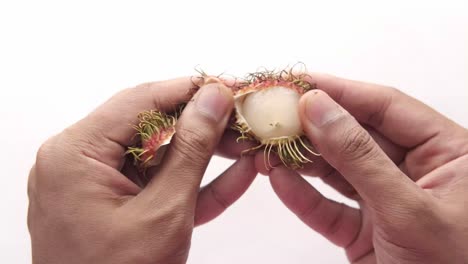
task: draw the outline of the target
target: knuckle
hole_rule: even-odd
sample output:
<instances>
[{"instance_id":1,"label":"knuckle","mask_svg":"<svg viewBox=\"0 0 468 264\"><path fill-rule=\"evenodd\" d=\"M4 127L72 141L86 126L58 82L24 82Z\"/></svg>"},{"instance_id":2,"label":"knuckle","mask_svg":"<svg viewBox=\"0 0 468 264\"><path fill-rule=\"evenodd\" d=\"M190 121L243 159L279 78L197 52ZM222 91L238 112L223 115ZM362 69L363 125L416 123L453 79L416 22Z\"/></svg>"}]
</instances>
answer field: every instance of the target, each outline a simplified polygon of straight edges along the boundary
<instances>
[{"instance_id":1,"label":"knuckle","mask_svg":"<svg viewBox=\"0 0 468 264\"><path fill-rule=\"evenodd\" d=\"M110 102L119 98L127 98L131 99L140 97L138 96L144 89L144 85L142 84L143 85L139 85L132 87L130 87L122 89L114 94L109 100L108 102ZM96 115L96 111L91 114Z\"/></svg>"},{"instance_id":2,"label":"knuckle","mask_svg":"<svg viewBox=\"0 0 468 264\"><path fill-rule=\"evenodd\" d=\"M326 201L322 198L319 198L318 200L312 201L305 206L300 210L297 212L297 216L301 219L306 220L312 218L314 218L315 213L316 215L317 210L322 204L322 203Z\"/></svg>"},{"instance_id":3,"label":"knuckle","mask_svg":"<svg viewBox=\"0 0 468 264\"><path fill-rule=\"evenodd\" d=\"M145 93L153 87L154 83L153 84L148 82L144 83L142 83L138 85L133 88L125 89L128 90L130 91L128 92L136 92L134 91L141 92L145 92Z\"/></svg>"},{"instance_id":4,"label":"knuckle","mask_svg":"<svg viewBox=\"0 0 468 264\"><path fill-rule=\"evenodd\" d=\"M36 189L36 172L35 174L36 165L32 165L34 166L31 168L27 184L27 193L30 201L34 199L37 192Z\"/></svg>"},{"instance_id":5,"label":"knuckle","mask_svg":"<svg viewBox=\"0 0 468 264\"><path fill-rule=\"evenodd\" d=\"M48 168L54 158L57 146L56 147L55 141L56 141L55 137L51 137L42 144L39 148L36 155L36 159L35 166L36 170L41 171Z\"/></svg>"},{"instance_id":6,"label":"knuckle","mask_svg":"<svg viewBox=\"0 0 468 264\"><path fill-rule=\"evenodd\" d=\"M106 138L101 131L97 130L91 132L85 129L79 129L72 127L68 128L62 133L64 141L61 143L69 148L67 150L63 150L64 154L68 152L85 156L94 159L99 160L102 158L98 151L100 147L96 144L103 144L107 143Z\"/></svg>"},{"instance_id":7,"label":"knuckle","mask_svg":"<svg viewBox=\"0 0 468 264\"><path fill-rule=\"evenodd\" d=\"M27 185L27 191L28 197L31 203L37 200L40 195L44 192L44 188L50 180L46 180L49 177L51 168L57 162L55 157L56 147L53 138L50 138L41 145L38 150L36 155L36 159L35 163L30 170Z\"/></svg>"},{"instance_id":8,"label":"knuckle","mask_svg":"<svg viewBox=\"0 0 468 264\"><path fill-rule=\"evenodd\" d=\"M381 94L379 106L369 113L366 123L370 125L375 128L378 128L382 126L384 122L386 114L390 106L391 106L395 96L399 93L401 93L400 91L395 88L391 87L383 87L384 91Z\"/></svg>"},{"instance_id":9,"label":"knuckle","mask_svg":"<svg viewBox=\"0 0 468 264\"><path fill-rule=\"evenodd\" d=\"M159 83L151 83L147 82L149 83L143 83L130 88L126 88L120 91L112 97L115 98L126 98L126 100L131 100L129 99L136 101L140 99L141 98L145 98L145 99L149 98L154 102L154 106L157 110L162 105L161 98L158 97L156 92L155 91L160 89L160 87L161 87Z\"/></svg>"},{"instance_id":10,"label":"knuckle","mask_svg":"<svg viewBox=\"0 0 468 264\"><path fill-rule=\"evenodd\" d=\"M131 88L129 92L139 94L146 97L149 96L152 100L154 104L155 108L159 109L163 104L163 103L161 98L156 95L168 87L164 87L162 82L154 82L148 83L150 82L146 83L143 83L138 85L133 88Z\"/></svg>"},{"instance_id":11,"label":"knuckle","mask_svg":"<svg viewBox=\"0 0 468 264\"><path fill-rule=\"evenodd\" d=\"M353 160L358 160L368 158L375 154L376 147L374 143L373 145L373 140L369 133L363 129L360 125L356 125L348 130L343 138L341 149L341 153L343 153L343 156L349 158Z\"/></svg>"},{"instance_id":12,"label":"knuckle","mask_svg":"<svg viewBox=\"0 0 468 264\"><path fill-rule=\"evenodd\" d=\"M401 94L402 94L401 90L396 87L390 86L385 86L384 89L386 89L390 95Z\"/></svg>"},{"instance_id":13,"label":"knuckle","mask_svg":"<svg viewBox=\"0 0 468 264\"><path fill-rule=\"evenodd\" d=\"M113 96L119 96L119 95L123 96L127 96L130 95L136 91L141 90L139 89L143 89L139 87L141 86L136 86L132 88L127 88L123 89Z\"/></svg>"},{"instance_id":14,"label":"knuckle","mask_svg":"<svg viewBox=\"0 0 468 264\"><path fill-rule=\"evenodd\" d=\"M42 192L46 191L51 192L57 192L64 191L59 188L63 183L62 181L65 177L72 176L74 171L80 170L80 166L73 166L71 162L76 160L76 147L70 143L70 140L67 135L69 128L68 128L61 133L50 138L41 145L37 151L35 163L30 171L30 174L28 182L28 188L30 189L30 193L40 196ZM37 192L33 191L37 188Z\"/></svg>"},{"instance_id":15,"label":"knuckle","mask_svg":"<svg viewBox=\"0 0 468 264\"><path fill-rule=\"evenodd\" d=\"M346 208L346 207L347 206L342 203L340 203L338 212L335 214L327 224L325 224L324 234L329 237L338 233L342 228L345 220L345 216L344 216Z\"/></svg>"},{"instance_id":16,"label":"knuckle","mask_svg":"<svg viewBox=\"0 0 468 264\"><path fill-rule=\"evenodd\" d=\"M205 188L208 188L209 192L210 192L213 199L221 208L225 210L226 209L230 206L230 202L223 196L217 188L212 185L209 185Z\"/></svg>"},{"instance_id":17,"label":"knuckle","mask_svg":"<svg viewBox=\"0 0 468 264\"><path fill-rule=\"evenodd\" d=\"M39 148L37 152L36 158L36 162L39 161L41 161L48 158L53 149L52 142L51 144L51 139L48 139L47 141L42 144Z\"/></svg>"}]
</instances>

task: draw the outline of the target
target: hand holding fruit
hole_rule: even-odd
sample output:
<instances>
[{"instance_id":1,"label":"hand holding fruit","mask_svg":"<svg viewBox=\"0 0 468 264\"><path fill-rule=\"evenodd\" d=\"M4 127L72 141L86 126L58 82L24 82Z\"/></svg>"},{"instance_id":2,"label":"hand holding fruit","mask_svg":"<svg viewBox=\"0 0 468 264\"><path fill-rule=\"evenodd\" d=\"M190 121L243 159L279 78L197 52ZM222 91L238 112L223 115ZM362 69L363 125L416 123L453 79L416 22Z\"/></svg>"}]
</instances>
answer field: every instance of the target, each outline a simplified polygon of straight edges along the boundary
<instances>
[{"instance_id":1,"label":"hand holding fruit","mask_svg":"<svg viewBox=\"0 0 468 264\"><path fill-rule=\"evenodd\" d=\"M360 264L375 263L438 263L468 263L468 194L468 131L420 102L394 89L321 75L312 75L319 90L311 91L301 98L299 113L306 135L321 153L323 158L315 158L316 162L301 170L301 174L322 176L323 180L343 193L358 200L361 209L352 208L325 198L294 171L288 170L280 166L269 171L263 168L262 155L257 156L257 165L263 173L268 173L274 190L283 202L305 223L345 250L351 262Z\"/></svg>"},{"instance_id":2,"label":"hand holding fruit","mask_svg":"<svg viewBox=\"0 0 468 264\"><path fill-rule=\"evenodd\" d=\"M134 130L129 124L138 124L137 114L148 109L159 109L163 111L173 111L174 106L192 99L190 91L195 87L190 77L173 80L146 84L120 92L84 119L50 139L40 148L35 166L31 170L28 188L30 202L28 220L32 243L33 264L112 263L185 263L189 251L192 230L194 226L207 222L217 216L240 196L251 183L256 174L252 157L244 156L209 185L199 190L201 180L210 159L223 134L233 106L232 91L220 84L209 84L199 90L193 101L189 102L176 127L177 131L160 167L153 171L149 170L147 174L151 179L145 188L136 185L136 171L131 162L126 162L124 153L133 140ZM238 156L241 150L232 137L226 134L220 153L226 156Z\"/></svg>"}]
</instances>

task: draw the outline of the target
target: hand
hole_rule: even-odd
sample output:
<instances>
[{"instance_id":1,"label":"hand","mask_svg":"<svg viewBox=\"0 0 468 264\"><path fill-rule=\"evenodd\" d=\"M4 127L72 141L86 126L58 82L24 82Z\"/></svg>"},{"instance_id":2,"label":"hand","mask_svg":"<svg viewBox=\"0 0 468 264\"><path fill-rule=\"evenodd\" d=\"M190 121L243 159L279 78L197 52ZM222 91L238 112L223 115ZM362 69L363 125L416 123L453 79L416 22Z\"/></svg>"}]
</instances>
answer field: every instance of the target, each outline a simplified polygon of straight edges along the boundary
<instances>
[{"instance_id":1,"label":"hand","mask_svg":"<svg viewBox=\"0 0 468 264\"><path fill-rule=\"evenodd\" d=\"M468 131L420 102L394 89L321 75L313 75L312 79L320 90L309 92L300 99L300 116L307 137L322 154L322 158L302 170L303 174L325 177L325 181L343 193L358 200L361 209L352 208L325 198L297 173L280 167L267 171L261 167L261 158L257 157L259 169L269 175L272 186L279 197L302 221L337 245L344 248L350 261L356 263L468 263L468 193Z\"/></svg>"},{"instance_id":2,"label":"hand","mask_svg":"<svg viewBox=\"0 0 468 264\"><path fill-rule=\"evenodd\" d=\"M132 182L128 164L124 166L124 153L135 132L129 124L136 124L138 112L151 109L170 111L177 105L190 99L190 92L194 87L190 77L162 82L150 83L120 92L90 115L46 142L39 150L35 166L31 170L28 187L30 203L28 217L28 224L32 240L33 264L74 263L186 263L193 227L213 219L237 199L251 183L256 174L252 157L244 156L211 183L199 191L200 182L210 159L223 133L233 106L233 99L230 90L219 84L210 84L202 87L185 109L177 124L177 132L161 165L147 186L142 188ZM225 156L239 156L241 146L232 141L232 135L227 134L219 150Z\"/></svg>"}]
</instances>

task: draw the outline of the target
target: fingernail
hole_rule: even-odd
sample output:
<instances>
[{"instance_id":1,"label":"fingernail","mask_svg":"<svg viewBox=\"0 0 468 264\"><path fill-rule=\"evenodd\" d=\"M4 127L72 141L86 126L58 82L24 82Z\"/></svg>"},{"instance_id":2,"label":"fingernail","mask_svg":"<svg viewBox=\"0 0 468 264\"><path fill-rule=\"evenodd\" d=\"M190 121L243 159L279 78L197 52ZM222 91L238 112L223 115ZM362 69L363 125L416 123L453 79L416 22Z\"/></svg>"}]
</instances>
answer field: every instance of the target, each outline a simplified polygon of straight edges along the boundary
<instances>
[{"instance_id":1,"label":"fingernail","mask_svg":"<svg viewBox=\"0 0 468 264\"><path fill-rule=\"evenodd\" d=\"M195 104L199 111L208 116L212 118L217 122L221 121L227 113L233 99L231 91L228 88L221 84L216 84L214 83L203 86L200 90L200 94L197 96Z\"/></svg>"},{"instance_id":2,"label":"fingernail","mask_svg":"<svg viewBox=\"0 0 468 264\"><path fill-rule=\"evenodd\" d=\"M344 113L342 108L325 93L321 91L311 91L306 100L306 110L305 108L307 118L317 127L320 127L336 119Z\"/></svg>"}]
</instances>

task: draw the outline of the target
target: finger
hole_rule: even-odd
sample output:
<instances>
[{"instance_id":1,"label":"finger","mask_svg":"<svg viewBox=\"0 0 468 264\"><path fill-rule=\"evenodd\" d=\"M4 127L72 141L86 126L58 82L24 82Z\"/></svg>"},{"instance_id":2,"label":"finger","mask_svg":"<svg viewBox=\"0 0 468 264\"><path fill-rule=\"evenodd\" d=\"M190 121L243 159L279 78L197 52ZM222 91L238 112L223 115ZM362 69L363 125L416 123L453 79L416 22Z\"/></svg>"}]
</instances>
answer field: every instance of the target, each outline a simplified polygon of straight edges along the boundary
<instances>
[{"instance_id":1,"label":"finger","mask_svg":"<svg viewBox=\"0 0 468 264\"><path fill-rule=\"evenodd\" d=\"M402 147L397 145L390 141L372 128L366 127L366 129L374 140L390 159L397 165L401 163L405 156L407 150ZM330 173L333 168L320 156L310 154L306 154L308 159L313 162L304 164L302 168L298 170L302 175L309 176L316 176L321 177ZM256 167L259 172L264 175L267 175L269 170L273 167L280 165L281 163L280 159L276 155L272 154L270 157L269 165L265 160L265 156L262 150L255 153L256 156Z\"/></svg>"},{"instance_id":2,"label":"finger","mask_svg":"<svg viewBox=\"0 0 468 264\"><path fill-rule=\"evenodd\" d=\"M241 156L243 151L253 148L257 145L254 141L250 140L237 140L241 135L237 132L236 132L231 129L227 129L223 135L221 140L217 147L216 151L216 155L226 158L233 159L237 159Z\"/></svg>"},{"instance_id":3,"label":"finger","mask_svg":"<svg viewBox=\"0 0 468 264\"><path fill-rule=\"evenodd\" d=\"M348 181L338 172L322 158L314 156L316 157L307 157L315 162L306 164L305 164L303 168L297 170L298 173L305 176L319 177L322 181L330 186L343 195L351 199L356 200L360 200L360 198L356 191ZM283 165L280 159L275 155L270 156L270 164L265 165L265 157L261 151L255 154L255 165L259 173L264 175L268 175L272 169L279 167Z\"/></svg>"},{"instance_id":4,"label":"finger","mask_svg":"<svg viewBox=\"0 0 468 264\"><path fill-rule=\"evenodd\" d=\"M365 128L369 134L372 138L388 157L392 160L394 164L399 165L404 159L407 150L393 143L376 131L371 128ZM314 158L313 163L308 163L304 164L303 168L298 170L302 175L309 176L315 176L322 177L330 173L334 168L321 156L315 156L315 158L310 156L310 159Z\"/></svg>"},{"instance_id":5,"label":"finger","mask_svg":"<svg viewBox=\"0 0 468 264\"><path fill-rule=\"evenodd\" d=\"M401 168L408 169L408 174L413 180L417 180L426 174L446 163L463 155L464 145L465 129L442 115L423 103L393 88L378 85L339 78L324 74L313 73L308 77L311 82L316 84L318 88L329 94L335 101L341 105L361 122L371 126L393 142L403 147L411 149L418 147L411 152L407 160L410 164L403 163Z\"/></svg>"},{"instance_id":6,"label":"finger","mask_svg":"<svg viewBox=\"0 0 468 264\"><path fill-rule=\"evenodd\" d=\"M223 212L239 198L247 189L251 184L257 173L254 166L253 156L244 156L217 178L213 181L201 189L198 198L195 214L195 225L198 226L210 221L215 218Z\"/></svg>"},{"instance_id":7,"label":"finger","mask_svg":"<svg viewBox=\"0 0 468 264\"><path fill-rule=\"evenodd\" d=\"M323 91L317 90L302 97L300 103L300 116L303 127L308 138L317 148L325 160L344 176L371 207L393 206L399 199L406 198L420 190L409 178L405 176L376 143L365 129L347 112L336 103Z\"/></svg>"},{"instance_id":8,"label":"finger","mask_svg":"<svg viewBox=\"0 0 468 264\"><path fill-rule=\"evenodd\" d=\"M311 162L304 164L302 168L297 170L302 174L308 176L316 176L320 177L327 173L331 170L331 166L319 156L311 154L304 154ZM267 176L272 169L281 165L284 165L281 160L276 153L269 153L269 158L265 154L265 150L260 148L255 154L255 164L258 171L260 173Z\"/></svg>"},{"instance_id":9,"label":"finger","mask_svg":"<svg viewBox=\"0 0 468 264\"><path fill-rule=\"evenodd\" d=\"M410 148L418 145L437 135L440 131L448 126L454 126L452 122L431 108L419 101L395 89L379 85L338 78L330 75L312 73L309 77L311 82L316 83L317 87L325 92L339 104L349 112L359 121L369 125L399 145Z\"/></svg>"},{"instance_id":10,"label":"finger","mask_svg":"<svg viewBox=\"0 0 468 264\"><path fill-rule=\"evenodd\" d=\"M238 159L244 156L251 155L249 154L242 154L242 152L257 145L252 141L243 140L238 142L236 140L238 136L239 136L237 132L227 129L223 135L221 140L216 149L215 154L222 157L230 159ZM151 168L147 170L147 173L143 174L140 173L138 168L134 164L133 157L128 156L125 161L124 165L122 169L122 173L139 186L142 187L146 186L151 179L150 177L155 174L151 172L157 171L157 168Z\"/></svg>"},{"instance_id":11,"label":"finger","mask_svg":"<svg viewBox=\"0 0 468 264\"><path fill-rule=\"evenodd\" d=\"M338 203L325 198L297 173L281 166L270 171L270 182L275 192L284 204L306 224L313 229L321 234L335 244L342 247L348 247L358 237L360 229L361 218L359 210Z\"/></svg>"},{"instance_id":12,"label":"finger","mask_svg":"<svg viewBox=\"0 0 468 264\"><path fill-rule=\"evenodd\" d=\"M304 167L298 170L301 175L319 177L324 182L345 196L351 199L357 200L361 199L359 195L349 182L326 161L322 157L310 155L308 158L314 162L305 164ZM406 149L394 144L372 128L367 127L366 129L372 137L390 159L396 164L400 164L405 157ZM267 175L271 167L266 166L263 153L264 152L260 151L255 154L255 165L260 174ZM274 167L281 165L280 159L273 154L270 159L270 164ZM417 180L414 177L413 180Z\"/></svg>"},{"instance_id":13,"label":"finger","mask_svg":"<svg viewBox=\"0 0 468 264\"><path fill-rule=\"evenodd\" d=\"M222 138L216 149L215 154L222 157L230 159L238 159L245 156L252 156L249 154L242 154L242 151L247 150L255 146L255 143L252 141L241 141L237 142L236 140L239 135L235 132L230 130L226 130L222 137ZM151 173L157 171L157 168L151 168L146 171L148 172L142 175L138 168L134 164L133 157L128 156L125 161L124 165L121 171L128 178L141 187L146 186L151 179L150 177L154 175L154 173Z\"/></svg>"},{"instance_id":14,"label":"finger","mask_svg":"<svg viewBox=\"0 0 468 264\"><path fill-rule=\"evenodd\" d=\"M126 147L130 145L135 133L133 126L139 122L137 116L140 112L152 109L157 109L166 112L171 112L175 110L178 105L189 100L193 94L191 92L195 87L191 77L187 77L167 81L147 83L121 91L106 102L89 115L71 127L68 131L73 134L75 140L79 141L88 156L118 169L122 166L124 152L126 151Z\"/></svg>"},{"instance_id":15,"label":"finger","mask_svg":"<svg viewBox=\"0 0 468 264\"><path fill-rule=\"evenodd\" d=\"M268 175L271 169L272 169L281 165L282 163L280 159L276 153L271 153L269 157L265 157L264 149L259 149L255 154L255 165L258 172L263 175Z\"/></svg>"},{"instance_id":16,"label":"finger","mask_svg":"<svg viewBox=\"0 0 468 264\"><path fill-rule=\"evenodd\" d=\"M331 166L321 157L316 162L305 164L303 168L299 170L299 173L306 176L318 176L324 182L348 198L355 200L360 200L361 198L352 185L337 171ZM374 140L390 159L397 165L401 163L404 159L406 151L405 149L393 143L372 128L366 127L366 129ZM413 180L417 180L414 177Z\"/></svg>"},{"instance_id":17,"label":"finger","mask_svg":"<svg viewBox=\"0 0 468 264\"><path fill-rule=\"evenodd\" d=\"M140 194L144 198L151 202L155 199L164 200L165 199L184 203L194 208L201 180L207 167L208 163L216 148L224 131L231 112L233 107L233 99L232 92L222 84L213 83L202 87L196 95L193 101L189 103L183 112L176 126L176 132L157 172L148 185ZM171 195L171 199L167 199L167 195ZM172 199L175 197L179 197L179 199Z\"/></svg>"}]
</instances>

